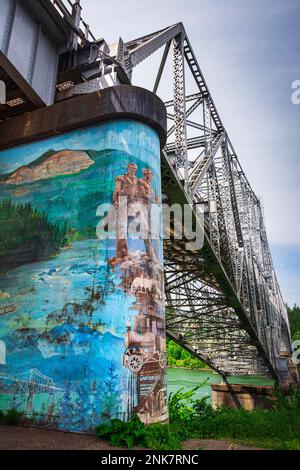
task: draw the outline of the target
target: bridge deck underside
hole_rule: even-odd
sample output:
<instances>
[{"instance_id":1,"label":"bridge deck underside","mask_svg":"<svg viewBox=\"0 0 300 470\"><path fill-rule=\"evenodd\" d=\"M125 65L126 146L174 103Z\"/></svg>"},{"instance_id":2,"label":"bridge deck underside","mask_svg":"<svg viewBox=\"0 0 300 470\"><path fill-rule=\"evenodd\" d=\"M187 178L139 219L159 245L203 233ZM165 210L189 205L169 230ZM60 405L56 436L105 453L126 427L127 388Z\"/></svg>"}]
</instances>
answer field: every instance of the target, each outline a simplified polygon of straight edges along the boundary
<instances>
[{"instance_id":1,"label":"bridge deck underside","mask_svg":"<svg viewBox=\"0 0 300 470\"><path fill-rule=\"evenodd\" d=\"M215 254L205 229L204 244L202 248L196 251L187 249L186 245L187 239L164 239L165 277L166 309L166 322L168 335L181 345L221 374L232 375L254 375L259 374L276 377L276 373L269 360L268 355L260 341L247 313L241 304L223 268L221 261ZM162 171L163 191L167 197L168 204L186 204L185 194L166 158L163 157Z\"/></svg>"},{"instance_id":2,"label":"bridge deck underside","mask_svg":"<svg viewBox=\"0 0 300 470\"><path fill-rule=\"evenodd\" d=\"M255 344L257 340L247 330L247 325L230 305L228 299L221 289L219 282L214 274L208 272L212 265L206 248L204 247L197 257L193 256L186 251L183 243L176 243L175 239L164 243L166 292L167 308L167 329L169 336L188 349L194 354L219 371L231 375L261 374L271 375Z\"/></svg>"}]
</instances>

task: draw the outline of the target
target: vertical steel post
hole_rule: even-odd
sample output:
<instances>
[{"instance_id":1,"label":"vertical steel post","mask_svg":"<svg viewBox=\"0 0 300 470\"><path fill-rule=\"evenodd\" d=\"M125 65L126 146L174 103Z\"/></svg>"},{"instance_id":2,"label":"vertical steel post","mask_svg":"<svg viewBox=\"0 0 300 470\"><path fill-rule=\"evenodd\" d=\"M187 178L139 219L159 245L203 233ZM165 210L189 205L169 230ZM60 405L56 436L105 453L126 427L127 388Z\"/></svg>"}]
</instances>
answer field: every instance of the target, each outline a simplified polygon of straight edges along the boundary
<instances>
[{"instance_id":1,"label":"vertical steel post","mask_svg":"<svg viewBox=\"0 0 300 470\"><path fill-rule=\"evenodd\" d=\"M183 31L173 39L173 81L174 103L174 117L175 139L175 156L176 166L184 180L185 188L188 184L188 170L187 147L186 113L185 92L184 56L184 48L183 50L185 36Z\"/></svg>"},{"instance_id":2,"label":"vertical steel post","mask_svg":"<svg viewBox=\"0 0 300 470\"><path fill-rule=\"evenodd\" d=\"M72 20L75 26L79 29L80 25L81 17L81 12L82 8L80 4L80 0L74 0L73 6L72 9ZM73 31L70 36L68 45L68 49L71 50L77 50L78 44L78 38L77 34Z\"/></svg>"}]
</instances>

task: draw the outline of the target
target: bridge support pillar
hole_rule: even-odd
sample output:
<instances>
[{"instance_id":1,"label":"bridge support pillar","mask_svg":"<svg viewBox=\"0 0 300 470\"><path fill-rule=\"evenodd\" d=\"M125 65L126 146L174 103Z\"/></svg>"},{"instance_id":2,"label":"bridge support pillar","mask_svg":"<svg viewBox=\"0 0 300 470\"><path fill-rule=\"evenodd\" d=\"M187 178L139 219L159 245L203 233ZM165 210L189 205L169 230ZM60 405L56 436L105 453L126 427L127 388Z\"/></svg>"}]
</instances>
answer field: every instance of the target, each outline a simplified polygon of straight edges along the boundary
<instances>
[{"instance_id":1,"label":"bridge support pillar","mask_svg":"<svg viewBox=\"0 0 300 470\"><path fill-rule=\"evenodd\" d=\"M264 409L268 409L272 408L272 403L275 399L275 388L271 386L241 385L243 384L211 384L211 395L213 408L216 409L218 406L228 408L238 408L237 402L239 402L240 406L246 410L251 411L257 408ZM287 394L287 388L281 390L283 395Z\"/></svg>"},{"instance_id":2,"label":"bridge support pillar","mask_svg":"<svg viewBox=\"0 0 300 470\"><path fill-rule=\"evenodd\" d=\"M159 98L147 90L131 86L119 86L74 98L0 123L0 243L0 341L6 351L6 359L0 362L0 409L13 407L25 412L24 403L29 402L31 418L39 424L74 431L88 431L111 418L128 420L136 413L144 423L162 422L168 419L166 388L166 346L164 312L163 257L161 198L160 150L166 139L166 110Z\"/></svg>"}]
</instances>

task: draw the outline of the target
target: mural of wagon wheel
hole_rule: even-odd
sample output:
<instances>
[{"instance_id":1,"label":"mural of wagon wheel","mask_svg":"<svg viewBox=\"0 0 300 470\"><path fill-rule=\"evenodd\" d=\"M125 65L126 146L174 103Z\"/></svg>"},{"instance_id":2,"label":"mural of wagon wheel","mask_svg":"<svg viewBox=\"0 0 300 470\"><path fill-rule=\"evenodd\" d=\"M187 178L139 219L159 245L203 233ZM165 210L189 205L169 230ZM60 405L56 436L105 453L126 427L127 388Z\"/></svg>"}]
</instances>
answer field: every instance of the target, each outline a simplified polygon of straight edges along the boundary
<instances>
[{"instance_id":1,"label":"mural of wagon wheel","mask_svg":"<svg viewBox=\"0 0 300 470\"><path fill-rule=\"evenodd\" d=\"M161 368L161 369L165 369L167 364L166 363L166 358L164 353L160 353L159 356L159 364Z\"/></svg>"},{"instance_id":2,"label":"mural of wagon wheel","mask_svg":"<svg viewBox=\"0 0 300 470\"><path fill-rule=\"evenodd\" d=\"M143 365L143 361L142 360L139 356L135 355L132 355L128 360L128 367L130 371L134 373L138 373L141 369Z\"/></svg>"}]
</instances>

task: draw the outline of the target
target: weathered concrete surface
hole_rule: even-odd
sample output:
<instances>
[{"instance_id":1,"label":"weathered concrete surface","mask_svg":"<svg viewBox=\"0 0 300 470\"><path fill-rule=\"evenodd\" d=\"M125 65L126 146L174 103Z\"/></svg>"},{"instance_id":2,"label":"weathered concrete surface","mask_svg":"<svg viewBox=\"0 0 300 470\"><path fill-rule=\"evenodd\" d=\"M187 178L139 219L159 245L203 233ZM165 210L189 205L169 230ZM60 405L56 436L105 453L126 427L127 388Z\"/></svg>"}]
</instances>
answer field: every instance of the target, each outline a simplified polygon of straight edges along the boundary
<instances>
[{"instance_id":1,"label":"weathered concrete surface","mask_svg":"<svg viewBox=\"0 0 300 470\"><path fill-rule=\"evenodd\" d=\"M250 411L254 410L255 408L268 409L272 408L272 401L274 401L274 387L270 386L260 386L250 385L230 384L229 386L226 384L211 384L212 393L211 393L213 409L219 406L230 408L237 408L237 402L234 400L233 395L234 394L239 403L245 410Z\"/></svg>"},{"instance_id":2,"label":"weathered concrete surface","mask_svg":"<svg viewBox=\"0 0 300 470\"><path fill-rule=\"evenodd\" d=\"M26 113L0 122L0 149L4 149L65 132L85 126L117 119L130 119L145 123L155 128L159 135L162 148L165 144L166 140L167 116L165 106L161 99L146 89L129 85L123 85L108 88L91 93L75 97L69 100L56 103L51 106Z\"/></svg>"},{"instance_id":3,"label":"weathered concrete surface","mask_svg":"<svg viewBox=\"0 0 300 470\"><path fill-rule=\"evenodd\" d=\"M160 151L166 140L166 111L164 103L154 94L142 88L124 85L81 96L1 122L0 127L0 147L28 143L20 148L2 152L0 157L5 174L1 176L1 198L17 211L35 214L44 222L34 225L30 243L21 234L31 215L24 216L16 229L20 236L14 249L7 248L1 262L2 272L9 274L14 268L22 266L23 274L17 287L14 279L6 284L4 294L8 300L0 314L12 313L23 321L23 302L31 307L25 311L33 319L29 330L18 325L12 329L9 314L1 324L1 392L5 395L3 412L13 395L17 409L38 425L77 432L89 431L109 415L126 421L136 412L144 423L163 422L167 420L164 301L163 290L163 257L162 236L157 239L152 228L156 227L161 234L160 211L150 212L151 206L161 202ZM128 228L128 217L138 218L142 206L148 221L147 239L137 241L130 230L121 238L121 215L112 230L111 242L96 219L99 207L110 202L119 215L122 197L128 198L132 216L125 215ZM10 239L3 227L10 222L9 210L2 208L6 224L1 224L3 237ZM58 278L49 278L40 263L46 262L49 275L60 273ZM21 391L15 389L19 373L24 386ZM97 243L97 238L103 240L112 254L108 258L107 249ZM80 234L79 244L66 232ZM43 331L37 326L40 316L45 324ZM131 308L132 296L136 297L134 316ZM79 265L74 257L73 249L77 250ZM37 139L50 138L35 145ZM123 289L121 303L118 289ZM54 311L57 318L48 318ZM96 258L90 254L95 248ZM51 295L49 285L56 294ZM32 284L27 288L28 278ZM40 292L45 289L46 297ZM64 133L73 129L71 134Z\"/></svg>"}]
</instances>

